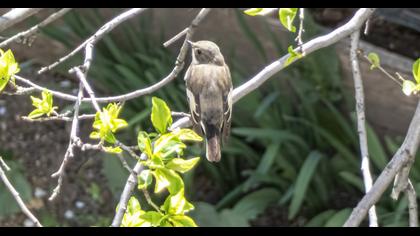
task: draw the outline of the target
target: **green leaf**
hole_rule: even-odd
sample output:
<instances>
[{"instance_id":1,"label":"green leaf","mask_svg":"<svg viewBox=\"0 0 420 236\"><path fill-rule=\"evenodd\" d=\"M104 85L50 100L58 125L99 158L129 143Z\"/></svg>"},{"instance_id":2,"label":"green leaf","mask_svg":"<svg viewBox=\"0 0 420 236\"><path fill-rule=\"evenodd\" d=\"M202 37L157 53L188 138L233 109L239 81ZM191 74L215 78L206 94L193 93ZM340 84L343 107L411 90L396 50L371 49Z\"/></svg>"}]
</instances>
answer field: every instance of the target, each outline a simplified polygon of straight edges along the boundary
<instances>
[{"instance_id":1,"label":"green leaf","mask_svg":"<svg viewBox=\"0 0 420 236\"><path fill-rule=\"evenodd\" d=\"M167 188L170 194L175 194L179 192L180 190L184 188L184 184L182 178L175 172L171 170L165 169L157 169L152 172L156 180L156 182L154 192L156 193L160 192L165 188Z\"/></svg>"},{"instance_id":2,"label":"green leaf","mask_svg":"<svg viewBox=\"0 0 420 236\"><path fill-rule=\"evenodd\" d=\"M280 21L285 28L292 32L296 32L296 28L297 27L293 26L293 21L295 18L298 8L280 8L279 13L279 17Z\"/></svg>"},{"instance_id":3,"label":"green leaf","mask_svg":"<svg viewBox=\"0 0 420 236\"><path fill-rule=\"evenodd\" d=\"M98 132L94 131L92 131L89 136L89 138L94 139L100 139L100 134Z\"/></svg>"},{"instance_id":4,"label":"green leaf","mask_svg":"<svg viewBox=\"0 0 420 236\"><path fill-rule=\"evenodd\" d=\"M9 80L9 79L4 78L0 78L0 94L6 86Z\"/></svg>"},{"instance_id":5,"label":"green leaf","mask_svg":"<svg viewBox=\"0 0 420 236\"><path fill-rule=\"evenodd\" d=\"M251 8L246 10L245 9L244 13L251 16L255 16L259 14L259 13L263 11L263 8Z\"/></svg>"},{"instance_id":6,"label":"green leaf","mask_svg":"<svg viewBox=\"0 0 420 236\"><path fill-rule=\"evenodd\" d=\"M168 126L169 128L172 124L172 119L171 112L169 108L166 103L161 99L153 96L152 101L152 107L151 120L156 130L160 133L166 133Z\"/></svg>"},{"instance_id":7,"label":"green leaf","mask_svg":"<svg viewBox=\"0 0 420 236\"><path fill-rule=\"evenodd\" d=\"M329 219L325 225L325 227L342 227L347 219L350 215L352 210L348 208L346 208L336 213Z\"/></svg>"},{"instance_id":8,"label":"green leaf","mask_svg":"<svg viewBox=\"0 0 420 236\"><path fill-rule=\"evenodd\" d=\"M254 219L268 207L272 203L277 201L281 196L279 191L273 188L264 188L246 195L238 202L236 204L232 210L237 214L243 217L249 221Z\"/></svg>"},{"instance_id":9,"label":"green leaf","mask_svg":"<svg viewBox=\"0 0 420 236\"><path fill-rule=\"evenodd\" d=\"M368 54L368 57L372 65L371 64L370 70L371 70L380 66L380 59L378 55L379 54L373 53L372 52Z\"/></svg>"},{"instance_id":10,"label":"green leaf","mask_svg":"<svg viewBox=\"0 0 420 236\"><path fill-rule=\"evenodd\" d=\"M310 220L304 227L320 227L324 226L324 225L328 219L330 219L332 215L337 211L333 210L327 210L317 215Z\"/></svg>"},{"instance_id":11,"label":"green leaf","mask_svg":"<svg viewBox=\"0 0 420 236\"><path fill-rule=\"evenodd\" d=\"M153 155L155 155L159 157L164 159L172 156L175 154L181 155L186 147L186 145L176 136L172 133L168 133L163 135L162 135L155 141L154 146Z\"/></svg>"},{"instance_id":12,"label":"green leaf","mask_svg":"<svg viewBox=\"0 0 420 236\"><path fill-rule=\"evenodd\" d=\"M5 88L8 82L12 79L11 81L14 85L14 75L20 71L20 69L18 63L16 63L14 56L11 50L10 49L5 52L5 54L0 48L0 55L1 53L0 60L0 93Z\"/></svg>"},{"instance_id":13,"label":"green leaf","mask_svg":"<svg viewBox=\"0 0 420 236\"><path fill-rule=\"evenodd\" d=\"M33 119L40 117L45 113L41 110L37 109L33 110L28 116L28 118Z\"/></svg>"},{"instance_id":14,"label":"green leaf","mask_svg":"<svg viewBox=\"0 0 420 236\"><path fill-rule=\"evenodd\" d=\"M295 185L293 196L291 204L289 208L289 213L288 218L293 219L298 212L301 206L306 195L307 190L310 182L315 171L317 166L321 159L321 154L317 151L312 151L308 156L299 172Z\"/></svg>"},{"instance_id":15,"label":"green leaf","mask_svg":"<svg viewBox=\"0 0 420 236\"><path fill-rule=\"evenodd\" d=\"M413 65L413 71L412 69L413 75L414 77L418 85L419 83L420 85L420 58L416 60Z\"/></svg>"},{"instance_id":16,"label":"green leaf","mask_svg":"<svg viewBox=\"0 0 420 236\"><path fill-rule=\"evenodd\" d=\"M122 153L122 149L121 148L117 146L118 147L107 146L105 146L103 147L105 152L119 154L117 153Z\"/></svg>"},{"instance_id":17,"label":"green leaf","mask_svg":"<svg viewBox=\"0 0 420 236\"><path fill-rule=\"evenodd\" d=\"M364 191L364 187L363 182L360 177L348 171L341 171L340 173L339 171L339 176L345 180L348 183L354 186L359 190L362 192Z\"/></svg>"},{"instance_id":18,"label":"green leaf","mask_svg":"<svg viewBox=\"0 0 420 236\"><path fill-rule=\"evenodd\" d=\"M410 96L416 89L416 84L413 82L409 80L404 80L402 87L402 89L403 93L407 96Z\"/></svg>"},{"instance_id":19,"label":"green leaf","mask_svg":"<svg viewBox=\"0 0 420 236\"><path fill-rule=\"evenodd\" d=\"M138 142L138 146L141 152L146 154L149 158L152 158L152 146L151 141L148 134L146 132L142 131L141 130L138 134L137 140Z\"/></svg>"},{"instance_id":20,"label":"green leaf","mask_svg":"<svg viewBox=\"0 0 420 236\"><path fill-rule=\"evenodd\" d=\"M152 172L149 170L143 170L138 176L138 189L146 189L148 185L150 185L152 182Z\"/></svg>"},{"instance_id":21,"label":"green leaf","mask_svg":"<svg viewBox=\"0 0 420 236\"><path fill-rule=\"evenodd\" d=\"M188 171L194 167L198 161L199 161L200 157L195 157L197 158L193 158L186 160L179 158L175 158L169 161L166 165L167 168L183 173L187 172Z\"/></svg>"},{"instance_id":22,"label":"green leaf","mask_svg":"<svg viewBox=\"0 0 420 236\"><path fill-rule=\"evenodd\" d=\"M298 59L302 58L302 54L298 53L294 51L293 46L290 45L288 48L288 52L290 55L287 59L285 63L285 67L289 65L294 61Z\"/></svg>"},{"instance_id":23,"label":"green leaf","mask_svg":"<svg viewBox=\"0 0 420 236\"><path fill-rule=\"evenodd\" d=\"M142 226L145 227L155 226L154 227L160 226L161 221L163 217L164 216L160 213L155 211L149 211L145 213L139 216L141 217L138 217L144 221L144 223L140 225Z\"/></svg>"},{"instance_id":24,"label":"green leaf","mask_svg":"<svg viewBox=\"0 0 420 236\"><path fill-rule=\"evenodd\" d=\"M132 196L132 198L131 196L127 205L127 210L126 212L130 214L135 214L133 213L137 212L141 210L141 207L139 202L136 198Z\"/></svg>"},{"instance_id":25,"label":"green leaf","mask_svg":"<svg viewBox=\"0 0 420 236\"><path fill-rule=\"evenodd\" d=\"M203 141L203 138L198 135L197 133L190 129L177 129L173 131L172 130L172 135L173 134L179 138L180 140L185 141L195 141L199 142Z\"/></svg>"},{"instance_id":26,"label":"green leaf","mask_svg":"<svg viewBox=\"0 0 420 236\"><path fill-rule=\"evenodd\" d=\"M166 213L176 215L182 215L189 211L194 209L194 206L189 202L185 199L184 193L184 189L182 188L174 195L169 195L166 199L162 208Z\"/></svg>"},{"instance_id":27,"label":"green leaf","mask_svg":"<svg viewBox=\"0 0 420 236\"><path fill-rule=\"evenodd\" d=\"M177 215L169 217L169 219L174 226L177 227L197 227L197 226L193 219L187 216L183 215Z\"/></svg>"}]
</instances>

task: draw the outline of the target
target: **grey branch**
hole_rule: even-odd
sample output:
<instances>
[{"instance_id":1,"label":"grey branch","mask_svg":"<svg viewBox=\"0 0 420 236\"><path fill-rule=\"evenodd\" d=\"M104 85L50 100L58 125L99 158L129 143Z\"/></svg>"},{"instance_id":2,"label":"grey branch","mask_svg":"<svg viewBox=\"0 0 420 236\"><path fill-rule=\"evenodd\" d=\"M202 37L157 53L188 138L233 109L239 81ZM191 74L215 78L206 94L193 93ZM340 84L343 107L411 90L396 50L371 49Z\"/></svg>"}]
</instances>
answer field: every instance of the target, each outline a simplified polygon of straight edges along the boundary
<instances>
[{"instance_id":1,"label":"grey branch","mask_svg":"<svg viewBox=\"0 0 420 236\"><path fill-rule=\"evenodd\" d=\"M72 117L62 116L41 117L42 118L32 119L25 116L24 116L20 118L24 121L31 122L42 122L55 121L59 121L72 122L73 120L73 118ZM95 116L95 114L84 114L78 116L78 120L84 120L93 119Z\"/></svg>"},{"instance_id":2,"label":"grey branch","mask_svg":"<svg viewBox=\"0 0 420 236\"><path fill-rule=\"evenodd\" d=\"M25 31L19 33L15 35L0 43L0 47L4 47L8 45L10 43L18 39L23 39L21 38L29 37L38 32L40 28L44 27L54 21L60 18L69 11L72 9L70 8L64 8L58 11L59 12L54 13L44 20L38 24Z\"/></svg>"},{"instance_id":3,"label":"grey branch","mask_svg":"<svg viewBox=\"0 0 420 236\"><path fill-rule=\"evenodd\" d=\"M408 200L409 220L409 226L412 227L418 227L418 209L416 192L410 180L408 180L408 184L406 190L405 190Z\"/></svg>"},{"instance_id":4,"label":"grey branch","mask_svg":"<svg viewBox=\"0 0 420 236\"><path fill-rule=\"evenodd\" d=\"M38 71L38 74L40 74L55 67L72 56L73 56L82 49L89 43L94 44L121 23L139 14L145 10L147 10L143 8L135 8L128 10L114 18L101 27L95 34L90 37L71 52L57 61L50 65L46 67L40 68L42 69Z\"/></svg>"},{"instance_id":5,"label":"grey branch","mask_svg":"<svg viewBox=\"0 0 420 236\"><path fill-rule=\"evenodd\" d=\"M65 172L65 167L68 161L68 159L74 157L74 148L76 145L78 137L77 134L78 130L79 118L78 120L79 114L79 110L82 98L83 98L83 89L84 85L80 81L79 85L79 89L77 99L74 106L74 112L70 136L69 144L65 154L61 165L60 166L59 170L53 174L52 175L53 178L58 176L58 185L57 185L49 199L51 201L55 199L58 195L60 191L62 185L63 179Z\"/></svg>"},{"instance_id":6,"label":"grey branch","mask_svg":"<svg viewBox=\"0 0 420 236\"><path fill-rule=\"evenodd\" d=\"M393 157L379 176L373 185L371 189L361 200L353 210L350 216L347 220L344 225L346 227L354 227L359 225L366 215L367 211L372 206L378 201L392 181L401 168L409 162L411 158L415 156L420 142L420 102L418 102L416 110L409 127L405 138L403 143Z\"/></svg>"},{"instance_id":7,"label":"grey branch","mask_svg":"<svg viewBox=\"0 0 420 236\"><path fill-rule=\"evenodd\" d=\"M0 164L0 176L7 188L13 196L16 201L24 214L37 226L40 227L42 227L41 223L39 221L31 212L25 204L21 197L20 196L19 192L16 190L8 179L4 171L2 166Z\"/></svg>"},{"instance_id":8,"label":"grey branch","mask_svg":"<svg viewBox=\"0 0 420 236\"><path fill-rule=\"evenodd\" d=\"M302 49L307 55L317 50L331 45L348 36L354 32L354 31L358 30L374 11L374 8L363 8L358 10L349 22L326 35L315 38L306 43L302 45ZM245 83L237 88L233 92L233 102L235 103L243 97L260 87L264 83L274 75L280 71L285 68L285 63L290 56L290 54L288 54L273 62L267 66L261 71L256 75ZM191 126L190 119L185 117L176 121L171 129L176 126L182 127Z\"/></svg>"},{"instance_id":9,"label":"grey branch","mask_svg":"<svg viewBox=\"0 0 420 236\"><path fill-rule=\"evenodd\" d=\"M357 55L358 46L360 37L360 31L358 30L351 35L351 42L350 57L352 68L354 83L356 104L357 122L361 155L361 167L365 188L365 192L367 192L371 189L372 185L372 177L370 171L369 156L367 138L367 134L365 124L365 108L364 97L363 84L360 71L359 61ZM378 227L378 221L375 206L373 205L369 211L369 223L370 227Z\"/></svg>"},{"instance_id":10,"label":"grey branch","mask_svg":"<svg viewBox=\"0 0 420 236\"><path fill-rule=\"evenodd\" d=\"M0 32L1 32L14 25L37 13L41 10L43 9L41 8L15 8L0 17Z\"/></svg>"}]
</instances>

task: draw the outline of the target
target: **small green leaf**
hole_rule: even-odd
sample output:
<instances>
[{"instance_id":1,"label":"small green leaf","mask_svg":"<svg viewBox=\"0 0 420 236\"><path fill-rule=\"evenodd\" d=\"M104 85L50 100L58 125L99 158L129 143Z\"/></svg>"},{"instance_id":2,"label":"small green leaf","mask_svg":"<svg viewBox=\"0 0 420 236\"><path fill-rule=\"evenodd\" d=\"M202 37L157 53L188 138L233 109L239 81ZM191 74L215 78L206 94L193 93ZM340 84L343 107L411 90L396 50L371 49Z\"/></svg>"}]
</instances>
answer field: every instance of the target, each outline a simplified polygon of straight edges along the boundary
<instances>
[{"instance_id":1,"label":"small green leaf","mask_svg":"<svg viewBox=\"0 0 420 236\"><path fill-rule=\"evenodd\" d=\"M163 216L161 213L154 211L148 211L140 216L139 218L142 219L145 223L140 226L146 227L151 226L157 227L158 225L159 227Z\"/></svg>"},{"instance_id":2,"label":"small green leaf","mask_svg":"<svg viewBox=\"0 0 420 236\"><path fill-rule=\"evenodd\" d=\"M131 197L127 205L127 209L124 215L121 225L123 227L137 227L142 226L145 222L144 220L139 217L144 214L145 214L145 212L141 210L140 204L138 200L134 197ZM118 211L118 206L117 209Z\"/></svg>"},{"instance_id":3,"label":"small green leaf","mask_svg":"<svg viewBox=\"0 0 420 236\"><path fill-rule=\"evenodd\" d=\"M150 185L152 182L152 174L150 170L143 170L138 176L138 189L146 189L148 185Z\"/></svg>"},{"instance_id":4,"label":"small green leaf","mask_svg":"<svg viewBox=\"0 0 420 236\"><path fill-rule=\"evenodd\" d=\"M373 53L372 52L368 54L368 57L371 63L372 64L370 68L371 70L380 66L380 59L378 55L379 54Z\"/></svg>"},{"instance_id":5,"label":"small green leaf","mask_svg":"<svg viewBox=\"0 0 420 236\"><path fill-rule=\"evenodd\" d=\"M167 133L158 138L155 142L154 145L153 155L155 155L163 159L171 157L175 155L175 154L182 155L183 151L186 147L186 145L176 136L172 133Z\"/></svg>"},{"instance_id":6,"label":"small green leaf","mask_svg":"<svg viewBox=\"0 0 420 236\"><path fill-rule=\"evenodd\" d=\"M177 194L173 195L169 195L165 201L163 207L162 205L162 210L163 210L169 214L178 215L182 215L189 211L194 209L194 206L189 202L185 199L184 193L184 189L182 188Z\"/></svg>"},{"instance_id":7,"label":"small green leaf","mask_svg":"<svg viewBox=\"0 0 420 236\"><path fill-rule=\"evenodd\" d=\"M122 149L119 147L105 146L103 147L105 152L109 153L113 153L117 154L122 152Z\"/></svg>"},{"instance_id":8,"label":"small green leaf","mask_svg":"<svg viewBox=\"0 0 420 236\"><path fill-rule=\"evenodd\" d=\"M292 32L296 32L296 27L292 25L295 18L298 8L280 8L279 13L279 17L280 21L285 28Z\"/></svg>"},{"instance_id":9,"label":"small green leaf","mask_svg":"<svg viewBox=\"0 0 420 236\"><path fill-rule=\"evenodd\" d=\"M204 139L202 137L197 134L197 133L190 129L177 129L171 132L181 140L184 141L195 141L200 142Z\"/></svg>"},{"instance_id":10,"label":"small green leaf","mask_svg":"<svg viewBox=\"0 0 420 236\"><path fill-rule=\"evenodd\" d=\"M288 48L288 51L290 55L287 59L285 65L285 67L289 65L294 61L298 59L302 58L302 54L298 53L294 51L293 46L290 45Z\"/></svg>"},{"instance_id":11,"label":"small green leaf","mask_svg":"<svg viewBox=\"0 0 420 236\"><path fill-rule=\"evenodd\" d=\"M40 117L44 114L44 112L38 109L36 109L32 111L28 116L28 118L33 119Z\"/></svg>"},{"instance_id":12,"label":"small green leaf","mask_svg":"<svg viewBox=\"0 0 420 236\"><path fill-rule=\"evenodd\" d=\"M172 124L172 119L171 112L169 108L166 103L161 99L153 96L152 101L152 107L151 120L156 130L160 133L166 133L168 126L169 128Z\"/></svg>"},{"instance_id":13,"label":"small green leaf","mask_svg":"<svg viewBox=\"0 0 420 236\"><path fill-rule=\"evenodd\" d=\"M171 170L165 169L157 169L152 172L156 180L156 182L154 192L157 193L161 191L165 188L168 188L169 193L171 194L175 194L179 192L180 190L184 188L184 184L182 178L175 172Z\"/></svg>"},{"instance_id":14,"label":"small green leaf","mask_svg":"<svg viewBox=\"0 0 420 236\"><path fill-rule=\"evenodd\" d=\"M409 80L404 80L402 87L402 89L403 93L407 96L409 96L414 92L416 88L416 84L413 82Z\"/></svg>"},{"instance_id":15,"label":"small green leaf","mask_svg":"<svg viewBox=\"0 0 420 236\"><path fill-rule=\"evenodd\" d=\"M169 161L166 165L167 168L183 173L184 173L188 171L194 167L198 161L199 161L200 157L195 157L197 158L194 158L186 160L179 158L175 158Z\"/></svg>"},{"instance_id":16,"label":"small green leaf","mask_svg":"<svg viewBox=\"0 0 420 236\"><path fill-rule=\"evenodd\" d=\"M255 16L259 14L259 13L263 11L263 8L251 8L246 10L245 9L244 13L251 16Z\"/></svg>"},{"instance_id":17,"label":"small green leaf","mask_svg":"<svg viewBox=\"0 0 420 236\"><path fill-rule=\"evenodd\" d=\"M89 136L89 138L94 139L100 139L100 134L98 132L94 131L92 131Z\"/></svg>"},{"instance_id":18,"label":"small green leaf","mask_svg":"<svg viewBox=\"0 0 420 236\"><path fill-rule=\"evenodd\" d=\"M414 77L418 85L419 83L420 85L420 58L418 59L417 59L413 65L413 71L412 69L413 75Z\"/></svg>"},{"instance_id":19,"label":"small green leaf","mask_svg":"<svg viewBox=\"0 0 420 236\"><path fill-rule=\"evenodd\" d=\"M141 210L141 207L139 201L134 197L130 197L129 201L127 205L127 210L126 212L130 214L134 214L136 212Z\"/></svg>"},{"instance_id":20,"label":"small green leaf","mask_svg":"<svg viewBox=\"0 0 420 236\"><path fill-rule=\"evenodd\" d=\"M152 146L151 141L148 134L146 132L142 131L138 133L137 142L138 140L138 146L141 152L145 153L150 159L152 156Z\"/></svg>"},{"instance_id":21,"label":"small green leaf","mask_svg":"<svg viewBox=\"0 0 420 236\"><path fill-rule=\"evenodd\" d=\"M197 227L197 225L192 218L189 217L184 215L174 215L176 216L171 216L169 219L174 226L177 227Z\"/></svg>"}]
</instances>

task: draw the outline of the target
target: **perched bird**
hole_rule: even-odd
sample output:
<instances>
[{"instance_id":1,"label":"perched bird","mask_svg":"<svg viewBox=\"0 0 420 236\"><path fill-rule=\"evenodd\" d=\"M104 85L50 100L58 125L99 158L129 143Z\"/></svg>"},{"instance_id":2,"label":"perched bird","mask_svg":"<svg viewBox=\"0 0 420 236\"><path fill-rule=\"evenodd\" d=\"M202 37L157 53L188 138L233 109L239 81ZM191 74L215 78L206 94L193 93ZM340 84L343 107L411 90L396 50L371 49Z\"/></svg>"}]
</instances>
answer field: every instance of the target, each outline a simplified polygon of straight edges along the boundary
<instances>
[{"instance_id":1,"label":"perched bird","mask_svg":"<svg viewBox=\"0 0 420 236\"><path fill-rule=\"evenodd\" d=\"M219 162L221 158L221 146L226 140L229 135L232 117L232 82L229 68L226 64L218 46L214 43L210 41L200 41L194 42L188 41L192 49L192 61L185 75L186 87L186 91L192 119L193 123L193 129L199 133L202 133L206 142L206 157L209 162Z\"/></svg>"}]
</instances>

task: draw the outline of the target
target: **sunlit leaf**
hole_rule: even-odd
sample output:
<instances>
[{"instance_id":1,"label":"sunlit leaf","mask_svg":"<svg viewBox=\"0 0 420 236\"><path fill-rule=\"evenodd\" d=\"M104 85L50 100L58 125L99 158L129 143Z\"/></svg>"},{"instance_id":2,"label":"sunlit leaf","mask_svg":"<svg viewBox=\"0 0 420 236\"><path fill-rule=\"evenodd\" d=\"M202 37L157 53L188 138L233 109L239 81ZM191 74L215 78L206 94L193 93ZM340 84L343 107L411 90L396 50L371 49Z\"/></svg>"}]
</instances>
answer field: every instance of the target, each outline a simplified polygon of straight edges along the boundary
<instances>
[{"instance_id":1,"label":"sunlit leaf","mask_svg":"<svg viewBox=\"0 0 420 236\"><path fill-rule=\"evenodd\" d=\"M143 189L148 188L146 187L152 183L152 174L150 170L143 170L138 176L138 187L139 189Z\"/></svg>"},{"instance_id":2,"label":"sunlit leaf","mask_svg":"<svg viewBox=\"0 0 420 236\"><path fill-rule=\"evenodd\" d=\"M199 161L200 157L195 157L197 158L193 158L186 160L185 160L181 158L174 158L167 163L166 166L168 168L179 172L184 173L188 171L194 167L197 163Z\"/></svg>"},{"instance_id":3,"label":"sunlit leaf","mask_svg":"<svg viewBox=\"0 0 420 236\"><path fill-rule=\"evenodd\" d=\"M417 59L413 65L413 70L412 68L413 75L418 85L419 83L420 85L420 58L418 59Z\"/></svg>"},{"instance_id":4,"label":"sunlit leaf","mask_svg":"<svg viewBox=\"0 0 420 236\"><path fill-rule=\"evenodd\" d=\"M409 96L414 92L416 88L416 84L413 82L409 80L404 80L402 87L402 90L405 95Z\"/></svg>"},{"instance_id":5,"label":"sunlit leaf","mask_svg":"<svg viewBox=\"0 0 420 236\"><path fill-rule=\"evenodd\" d=\"M371 70L380 66L380 59L378 55L379 54L373 53L372 52L368 54L368 57L371 63L372 64L370 68Z\"/></svg>"},{"instance_id":6,"label":"sunlit leaf","mask_svg":"<svg viewBox=\"0 0 420 236\"><path fill-rule=\"evenodd\" d=\"M156 130L160 133L165 133L168 127L172 126L172 119L171 112L165 101L159 98L153 96L152 101L152 107L151 120Z\"/></svg>"},{"instance_id":7,"label":"sunlit leaf","mask_svg":"<svg viewBox=\"0 0 420 236\"><path fill-rule=\"evenodd\" d=\"M197 227L197 225L192 218L189 217L185 215L174 215L176 216L171 216L169 219L174 226L177 227Z\"/></svg>"},{"instance_id":8,"label":"sunlit leaf","mask_svg":"<svg viewBox=\"0 0 420 236\"><path fill-rule=\"evenodd\" d=\"M293 24L298 8L280 8L279 13L279 17L280 21L285 28L292 32L296 32L296 28Z\"/></svg>"},{"instance_id":9,"label":"sunlit leaf","mask_svg":"<svg viewBox=\"0 0 420 236\"><path fill-rule=\"evenodd\" d=\"M143 131L140 131L138 134L137 140L138 142L138 146L141 152L144 153L150 158L152 157L152 146L151 141L147 133Z\"/></svg>"}]
</instances>

